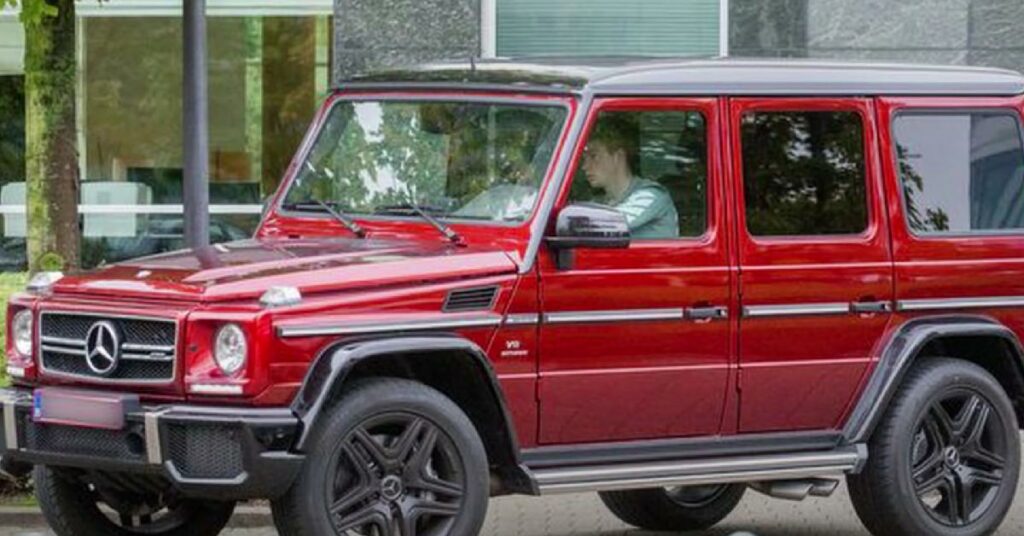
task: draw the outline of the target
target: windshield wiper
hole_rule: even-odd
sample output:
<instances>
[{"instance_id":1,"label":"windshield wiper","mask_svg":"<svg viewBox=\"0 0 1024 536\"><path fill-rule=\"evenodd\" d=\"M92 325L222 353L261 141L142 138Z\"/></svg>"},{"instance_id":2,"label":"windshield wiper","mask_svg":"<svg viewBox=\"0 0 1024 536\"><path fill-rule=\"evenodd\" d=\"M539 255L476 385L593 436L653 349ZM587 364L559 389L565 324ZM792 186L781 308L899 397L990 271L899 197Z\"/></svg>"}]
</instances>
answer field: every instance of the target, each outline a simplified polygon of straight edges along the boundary
<instances>
[{"instance_id":1,"label":"windshield wiper","mask_svg":"<svg viewBox=\"0 0 1024 536\"><path fill-rule=\"evenodd\" d=\"M423 207L414 202L380 207L374 212L379 214L392 213L413 213L419 216L440 232L446 238L454 244L464 246L465 244L461 236L449 227L431 215L428 211L441 212L445 212L443 210L435 207Z\"/></svg>"},{"instance_id":2,"label":"windshield wiper","mask_svg":"<svg viewBox=\"0 0 1024 536\"><path fill-rule=\"evenodd\" d=\"M337 203L330 203L317 199L310 201L286 204L282 207L287 210L304 211L314 210L327 212L331 216L359 238L366 238L367 234L365 230L354 220L338 209L336 209Z\"/></svg>"}]
</instances>

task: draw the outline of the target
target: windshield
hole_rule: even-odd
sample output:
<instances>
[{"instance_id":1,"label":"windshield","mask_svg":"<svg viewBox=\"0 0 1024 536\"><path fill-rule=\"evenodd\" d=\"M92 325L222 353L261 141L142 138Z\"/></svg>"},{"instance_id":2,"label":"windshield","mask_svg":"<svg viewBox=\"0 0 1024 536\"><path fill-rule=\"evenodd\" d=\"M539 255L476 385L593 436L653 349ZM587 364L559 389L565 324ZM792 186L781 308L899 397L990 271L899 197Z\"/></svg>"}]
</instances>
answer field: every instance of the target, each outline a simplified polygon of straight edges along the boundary
<instances>
[{"instance_id":1,"label":"windshield","mask_svg":"<svg viewBox=\"0 0 1024 536\"><path fill-rule=\"evenodd\" d=\"M470 102L408 101L347 101L335 105L308 156L286 194L282 208L297 210L322 201L349 215L414 216L420 208L434 217L495 222L518 222L527 219L533 209L544 176L557 144L568 111L562 106Z\"/></svg>"}]
</instances>

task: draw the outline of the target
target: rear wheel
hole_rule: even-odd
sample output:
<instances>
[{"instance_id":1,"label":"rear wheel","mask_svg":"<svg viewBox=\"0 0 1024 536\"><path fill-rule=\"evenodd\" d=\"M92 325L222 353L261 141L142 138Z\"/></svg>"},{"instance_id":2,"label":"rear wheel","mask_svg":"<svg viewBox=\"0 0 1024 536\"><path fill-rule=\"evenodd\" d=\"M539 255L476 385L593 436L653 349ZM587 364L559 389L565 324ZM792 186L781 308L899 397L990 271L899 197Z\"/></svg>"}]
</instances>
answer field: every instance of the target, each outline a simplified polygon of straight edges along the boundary
<instances>
[{"instance_id":1,"label":"rear wheel","mask_svg":"<svg viewBox=\"0 0 1024 536\"><path fill-rule=\"evenodd\" d=\"M1012 404L1000 385L987 371L969 362L951 359L929 359L913 367L891 403L869 444L869 461L863 472L848 478L850 493L855 509L867 528L877 536L897 536L919 534L969 536L989 534L995 530L1004 518L1016 491L1020 460L1019 432Z\"/></svg>"},{"instance_id":2,"label":"rear wheel","mask_svg":"<svg viewBox=\"0 0 1024 536\"><path fill-rule=\"evenodd\" d=\"M37 465L33 475L39 505L49 525L58 536L123 536L146 535L171 536L214 536L220 533L230 520L235 504L183 499L171 494L150 493L146 494L133 493L97 486L83 473Z\"/></svg>"},{"instance_id":3,"label":"rear wheel","mask_svg":"<svg viewBox=\"0 0 1024 536\"><path fill-rule=\"evenodd\" d=\"M643 529L655 531L686 531L707 529L724 519L738 505L747 487L742 484L712 485L601 492L599 497L614 515L624 522Z\"/></svg>"},{"instance_id":4,"label":"rear wheel","mask_svg":"<svg viewBox=\"0 0 1024 536\"><path fill-rule=\"evenodd\" d=\"M286 495L272 504L275 523L283 536L368 536L436 536L477 534L484 521L489 493L489 471L484 447L472 423L452 401L434 389L406 380L379 379L356 385L339 399L331 416L313 432L311 449L298 479Z\"/></svg>"}]
</instances>

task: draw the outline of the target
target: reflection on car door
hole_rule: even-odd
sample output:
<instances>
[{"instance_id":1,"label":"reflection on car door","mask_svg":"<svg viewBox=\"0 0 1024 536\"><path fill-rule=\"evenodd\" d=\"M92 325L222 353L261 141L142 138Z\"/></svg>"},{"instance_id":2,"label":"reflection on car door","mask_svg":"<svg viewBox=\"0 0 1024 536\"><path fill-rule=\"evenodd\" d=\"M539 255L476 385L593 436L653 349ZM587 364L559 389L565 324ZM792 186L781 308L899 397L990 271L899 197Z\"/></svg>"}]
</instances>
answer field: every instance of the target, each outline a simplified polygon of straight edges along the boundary
<instances>
[{"instance_id":1,"label":"reflection on car door","mask_svg":"<svg viewBox=\"0 0 1024 536\"><path fill-rule=\"evenodd\" d=\"M559 270L551 251L542 251L539 262L544 319L541 331L539 442L549 444L674 437L714 434L719 432L730 375L732 321L726 316L734 301L728 251L717 138L717 101L713 99L610 99L597 101L587 131L592 132L603 114L626 113L636 114L639 167L634 173L671 191L679 219L679 237L637 239L626 249L575 249L572 268ZM557 207L575 201L593 201L580 170L581 148L576 155L575 185L566 188Z\"/></svg>"}]
</instances>

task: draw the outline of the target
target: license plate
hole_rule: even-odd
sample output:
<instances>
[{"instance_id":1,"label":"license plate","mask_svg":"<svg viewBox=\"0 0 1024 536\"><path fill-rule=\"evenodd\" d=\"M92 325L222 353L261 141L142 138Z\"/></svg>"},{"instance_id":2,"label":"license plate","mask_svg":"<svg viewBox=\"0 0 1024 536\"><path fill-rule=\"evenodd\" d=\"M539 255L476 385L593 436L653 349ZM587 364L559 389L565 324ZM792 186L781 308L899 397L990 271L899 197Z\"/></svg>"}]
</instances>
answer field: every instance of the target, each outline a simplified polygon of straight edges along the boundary
<instances>
[{"instance_id":1,"label":"license plate","mask_svg":"<svg viewBox=\"0 0 1024 536\"><path fill-rule=\"evenodd\" d=\"M70 389L50 388L39 388L34 391L33 402L33 421L39 423L116 430L124 429L126 409L138 406L138 398L134 395L117 395Z\"/></svg>"}]
</instances>

